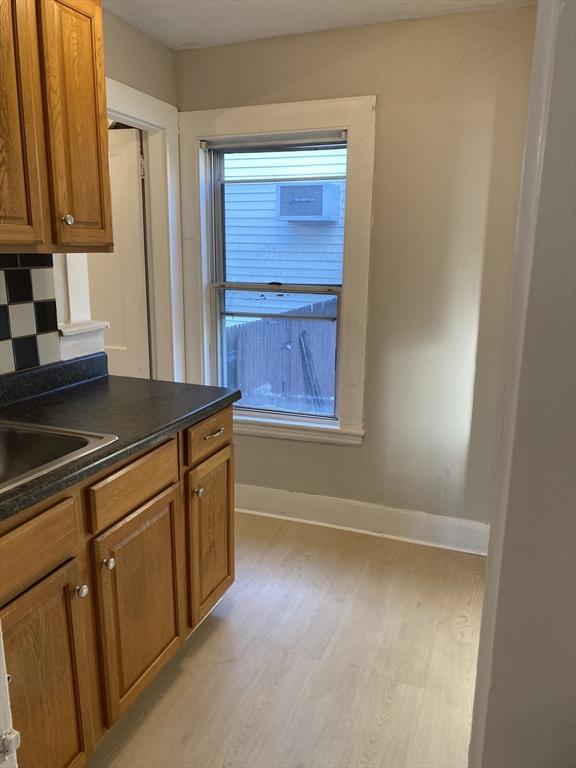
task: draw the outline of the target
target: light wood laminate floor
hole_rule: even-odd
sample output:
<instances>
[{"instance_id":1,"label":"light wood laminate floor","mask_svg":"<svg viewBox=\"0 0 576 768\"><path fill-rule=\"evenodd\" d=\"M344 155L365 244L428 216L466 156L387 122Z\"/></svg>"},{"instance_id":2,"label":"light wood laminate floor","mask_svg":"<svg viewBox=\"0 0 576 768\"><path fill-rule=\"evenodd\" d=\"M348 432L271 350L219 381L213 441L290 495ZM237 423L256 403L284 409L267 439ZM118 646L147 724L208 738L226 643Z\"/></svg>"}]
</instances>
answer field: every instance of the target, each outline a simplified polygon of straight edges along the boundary
<instances>
[{"instance_id":1,"label":"light wood laminate floor","mask_svg":"<svg viewBox=\"0 0 576 768\"><path fill-rule=\"evenodd\" d=\"M243 514L237 516L237 583L169 665L116 726L107 734L89 763L89 768L208 768L215 765L245 768L328 768L360 766L410 768L466 766L483 588L484 558L317 526Z\"/></svg>"}]
</instances>

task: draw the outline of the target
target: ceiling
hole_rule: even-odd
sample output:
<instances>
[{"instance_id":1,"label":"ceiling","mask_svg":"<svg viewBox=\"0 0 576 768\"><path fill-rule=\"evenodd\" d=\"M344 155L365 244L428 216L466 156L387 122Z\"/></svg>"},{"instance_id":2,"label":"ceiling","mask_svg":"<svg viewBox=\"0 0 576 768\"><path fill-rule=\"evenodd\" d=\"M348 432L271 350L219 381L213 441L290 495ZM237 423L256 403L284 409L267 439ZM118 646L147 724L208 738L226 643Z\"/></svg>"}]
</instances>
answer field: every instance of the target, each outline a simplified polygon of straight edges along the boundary
<instances>
[{"instance_id":1,"label":"ceiling","mask_svg":"<svg viewBox=\"0 0 576 768\"><path fill-rule=\"evenodd\" d=\"M339 28L355 27L384 22L429 17L456 13L500 9L532 4L533 0L103 0L104 7L127 23L174 50L222 45L237 42Z\"/></svg>"}]
</instances>

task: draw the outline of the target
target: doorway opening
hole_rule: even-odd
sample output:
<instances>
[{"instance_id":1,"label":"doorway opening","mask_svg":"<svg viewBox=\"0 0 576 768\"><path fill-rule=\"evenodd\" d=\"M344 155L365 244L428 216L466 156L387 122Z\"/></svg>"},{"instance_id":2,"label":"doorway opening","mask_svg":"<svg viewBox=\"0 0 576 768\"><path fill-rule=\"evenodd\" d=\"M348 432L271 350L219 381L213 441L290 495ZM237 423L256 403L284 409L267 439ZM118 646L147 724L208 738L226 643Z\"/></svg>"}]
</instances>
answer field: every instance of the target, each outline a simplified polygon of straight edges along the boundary
<instances>
[{"instance_id":1,"label":"doorway opening","mask_svg":"<svg viewBox=\"0 0 576 768\"><path fill-rule=\"evenodd\" d=\"M111 374L150 379L154 370L150 301L150 276L148 210L146 143L145 130L111 118L109 122L109 159L114 237L114 252L88 254L88 273L92 316L107 320L111 324L105 335L105 349Z\"/></svg>"}]
</instances>

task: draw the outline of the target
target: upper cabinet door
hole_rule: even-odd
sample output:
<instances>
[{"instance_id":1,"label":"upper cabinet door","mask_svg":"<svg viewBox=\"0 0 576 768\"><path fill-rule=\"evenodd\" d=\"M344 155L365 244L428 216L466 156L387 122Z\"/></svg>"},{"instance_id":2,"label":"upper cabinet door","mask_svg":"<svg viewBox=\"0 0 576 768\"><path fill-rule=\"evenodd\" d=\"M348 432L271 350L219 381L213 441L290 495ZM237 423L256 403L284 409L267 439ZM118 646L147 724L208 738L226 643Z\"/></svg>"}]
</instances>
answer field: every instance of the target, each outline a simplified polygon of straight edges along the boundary
<instances>
[{"instance_id":1,"label":"upper cabinet door","mask_svg":"<svg viewBox=\"0 0 576 768\"><path fill-rule=\"evenodd\" d=\"M43 139L43 123L36 9L35 0L0 0L0 244L39 245L50 241L48 196Z\"/></svg>"},{"instance_id":2,"label":"upper cabinet door","mask_svg":"<svg viewBox=\"0 0 576 768\"><path fill-rule=\"evenodd\" d=\"M112 223L108 163L107 118L103 53L102 16L98 0L43 0L40 4L47 115L46 124L49 155L55 237L58 245L111 247L112 243Z\"/></svg>"}]
</instances>

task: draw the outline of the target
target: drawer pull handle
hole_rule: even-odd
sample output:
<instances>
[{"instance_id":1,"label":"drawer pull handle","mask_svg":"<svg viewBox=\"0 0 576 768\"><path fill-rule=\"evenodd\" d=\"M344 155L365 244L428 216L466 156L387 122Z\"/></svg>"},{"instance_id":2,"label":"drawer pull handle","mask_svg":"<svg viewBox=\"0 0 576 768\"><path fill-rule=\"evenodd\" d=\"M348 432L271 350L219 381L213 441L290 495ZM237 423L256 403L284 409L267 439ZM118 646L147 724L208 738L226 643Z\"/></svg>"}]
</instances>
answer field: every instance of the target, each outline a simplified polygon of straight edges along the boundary
<instances>
[{"instance_id":1,"label":"drawer pull handle","mask_svg":"<svg viewBox=\"0 0 576 768\"><path fill-rule=\"evenodd\" d=\"M193 489L193 494L199 498L203 498L202 497L204 494L204 488L202 487L198 487Z\"/></svg>"},{"instance_id":2,"label":"drawer pull handle","mask_svg":"<svg viewBox=\"0 0 576 768\"><path fill-rule=\"evenodd\" d=\"M207 440L219 437L220 436L224 433L225 429L224 425L220 425L215 431L211 433L205 434L203 440Z\"/></svg>"},{"instance_id":3,"label":"drawer pull handle","mask_svg":"<svg viewBox=\"0 0 576 768\"><path fill-rule=\"evenodd\" d=\"M89 593L89 588L87 584L81 584L83 585L78 585L75 589L76 594L80 598L85 598Z\"/></svg>"},{"instance_id":4,"label":"drawer pull handle","mask_svg":"<svg viewBox=\"0 0 576 768\"><path fill-rule=\"evenodd\" d=\"M75 220L74 216L70 213L66 213L62 218L62 222L68 226L71 226L75 224Z\"/></svg>"},{"instance_id":5,"label":"drawer pull handle","mask_svg":"<svg viewBox=\"0 0 576 768\"><path fill-rule=\"evenodd\" d=\"M103 560L103 564L106 568L107 570L111 571L115 569L116 565L116 561L114 557L111 557Z\"/></svg>"}]
</instances>

